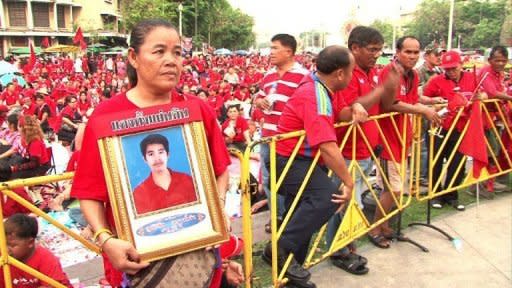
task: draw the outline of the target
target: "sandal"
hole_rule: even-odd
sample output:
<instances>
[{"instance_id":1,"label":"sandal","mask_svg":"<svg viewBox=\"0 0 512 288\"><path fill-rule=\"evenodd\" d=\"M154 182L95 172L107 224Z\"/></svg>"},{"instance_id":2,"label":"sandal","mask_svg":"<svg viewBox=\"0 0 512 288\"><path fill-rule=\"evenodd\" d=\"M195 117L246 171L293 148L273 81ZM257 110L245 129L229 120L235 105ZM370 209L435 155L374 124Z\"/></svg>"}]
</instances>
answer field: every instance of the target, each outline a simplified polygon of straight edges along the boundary
<instances>
[{"instance_id":1,"label":"sandal","mask_svg":"<svg viewBox=\"0 0 512 288\"><path fill-rule=\"evenodd\" d=\"M372 244L379 248L386 249L390 247L390 244L388 239L381 235L372 235L368 234L368 238Z\"/></svg>"},{"instance_id":2,"label":"sandal","mask_svg":"<svg viewBox=\"0 0 512 288\"><path fill-rule=\"evenodd\" d=\"M356 275L363 275L368 273L369 269L365 266L367 262L366 258L363 257L356 254L351 253L345 256L339 256L331 257L331 261L335 266L340 268L344 270L349 273Z\"/></svg>"}]
</instances>

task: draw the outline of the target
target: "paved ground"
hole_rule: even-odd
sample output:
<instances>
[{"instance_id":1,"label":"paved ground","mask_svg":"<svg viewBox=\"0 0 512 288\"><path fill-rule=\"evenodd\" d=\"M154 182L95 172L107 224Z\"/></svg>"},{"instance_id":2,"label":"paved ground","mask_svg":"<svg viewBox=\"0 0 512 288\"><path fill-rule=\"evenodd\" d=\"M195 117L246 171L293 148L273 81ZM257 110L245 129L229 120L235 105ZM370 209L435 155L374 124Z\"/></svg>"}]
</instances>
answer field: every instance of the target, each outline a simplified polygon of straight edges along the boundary
<instances>
[{"instance_id":1,"label":"paved ground","mask_svg":"<svg viewBox=\"0 0 512 288\"><path fill-rule=\"evenodd\" d=\"M408 243L402 242L394 243L390 249L379 249L369 244L358 251L369 259L370 274L362 276L354 276L342 271L326 262L311 268L313 279L319 287L373 287L377 288L388 287L462 287L466 288L477 287L512 287L512 194L508 193L493 200L481 200L479 207L475 204L468 206L466 211L449 213L435 219L433 224L461 240L461 248L456 250L454 245L443 236L431 229L417 226L405 230L406 235L427 247L430 252L425 253ZM66 269L70 278L77 277L87 284L94 285L102 275L102 261L97 259L93 261ZM268 218L267 214L263 213L256 216L254 220L255 234L255 241L261 241L269 238L263 231L263 226ZM234 232L240 232L240 221L235 221Z\"/></svg>"}]
</instances>

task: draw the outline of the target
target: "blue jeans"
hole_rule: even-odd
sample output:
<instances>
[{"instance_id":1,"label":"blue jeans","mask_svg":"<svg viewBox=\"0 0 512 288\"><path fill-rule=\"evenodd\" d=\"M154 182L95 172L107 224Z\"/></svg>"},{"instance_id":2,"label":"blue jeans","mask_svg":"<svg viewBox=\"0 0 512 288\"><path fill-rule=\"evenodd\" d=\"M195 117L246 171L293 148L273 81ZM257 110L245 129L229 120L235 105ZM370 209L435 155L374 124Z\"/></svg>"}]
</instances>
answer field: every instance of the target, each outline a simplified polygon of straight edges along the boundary
<instances>
[{"instance_id":1,"label":"blue jeans","mask_svg":"<svg viewBox=\"0 0 512 288\"><path fill-rule=\"evenodd\" d=\"M268 143L261 143L260 146L260 166L262 177L262 185L267 198L268 202L269 209L271 209L270 184L270 174L269 169L266 168L270 166L270 148ZM281 218L283 217L285 212L284 198L281 194L277 194L277 216Z\"/></svg>"},{"instance_id":2,"label":"blue jeans","mask_svg":"<svg viewBox=\"0 0 512 288\"><path fill-rule=\"evenodd\" d=\"M430 128L430 123L428 120L422 119L422 123L423 145L419 146L421 147L420 154L420 178L427 179L428 179L428 173L429 165L428 167L429 155L429 151L430 147L429 146L430 136L428 132Z\"/></svg>"},{"instance_id":3,"label":"blue jeans","mask_svg":"<svg viewBox=\"0 0 512 288\"><path fill-rule=\"evenodd\" d=\"M337 213L330 218L327 226L326 237L327 247L330 247L333 241L337 231L341 223L344 211L340 212L342 213ZM354 186L355 192L354 197L356 202L361 209L363 209L362 194L365 190L369 189L364 181L362 176L357 168L354 168L356 172L354 182ZM371 158L366 158L368 159L357 160L358 163L366 177L371 173L373 165ZM345 255L349 253L348 247L344 247L339 251L335 253ZM341 181L335 174L332 179L332 180L338 187L341 183ZM345 159L346 166L350 165L351 159Z\"/></svg>"}]
</instances>

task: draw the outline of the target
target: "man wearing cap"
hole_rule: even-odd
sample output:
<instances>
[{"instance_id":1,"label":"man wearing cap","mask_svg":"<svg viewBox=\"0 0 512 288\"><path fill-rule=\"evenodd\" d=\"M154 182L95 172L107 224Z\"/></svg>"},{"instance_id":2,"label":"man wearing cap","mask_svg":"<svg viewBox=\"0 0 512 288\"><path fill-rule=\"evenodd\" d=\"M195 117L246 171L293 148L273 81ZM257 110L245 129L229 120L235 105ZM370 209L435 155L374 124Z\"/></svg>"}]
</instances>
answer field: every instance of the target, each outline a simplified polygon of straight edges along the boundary
<instances>
[{"instance_id":1,"label":"man wearing cap","mask_svg":"<svg viewBox=\"0 0 512 288\"><path fill-rule=\"evenodd\" d=\"M444 73L433 77L426 85L423 91L423 95L427 97L442 97L448 101L448 111L444 116L441 126L441 137L434 137L434 151L439 154L438 160L433 165L433 189L438 179L442 178L441 175L444 160L448 161L453 152L455 152L453 159L448 165L444 184L442 180L433 193L460 185L464 178L464 168L456 173L460 163L464 161L463 154L457 151L457 144L465 125L468 120L465 116L461 117L454 123L455 117L460 109L462 109L472 99L476 84L475 74L463 71L461 58L458 52L451 50L443 54L441 61L441 66L445 71ZM445 203L460 211L464 210L465 206L458 202L458 194L456 189L454 192L442 195L434 199L431 204L433 208L442 208ZM449 138L445 140L449 129L454 125L456 125ZM442 150L441 147L443 141L447 141ZM453 180L452 186L449 186Z\"/></svg>"},{"instance_id":2,"label":"man wearing cap","mask_svg":"<svg viewBox=\"0 0 512 288\"><path fill-rule=\"evenodd\" d=\"M419 77L420 104L421 103L429 105L444 103L444 99L441 97L424 97L421 92L431 77L443 73L442 69L438 66L441 64L441 56L446 50L431 44L425 48L423 57L425 62L417 69ZM424 145L421 146L420 186L428 186L428 154L429 140L428 131L430 127L430 122L425 119L422 120L423 141Z\"/></svg>"},{"instance_id":3,"label":"man wearing cap","mask_svg":"<svg viewBox=\"0 0 512 288\"><path fill-rule=\"evenodd\" d=\"M443 72L439 66L441 63L441 57L442 53L447 51L433 45L428 45L424 50L423 59L424 57L424 63L417 69L419 77L420 85L421 86L425 85L432 76L438 75Z\"/></svg>"}]
</instances>

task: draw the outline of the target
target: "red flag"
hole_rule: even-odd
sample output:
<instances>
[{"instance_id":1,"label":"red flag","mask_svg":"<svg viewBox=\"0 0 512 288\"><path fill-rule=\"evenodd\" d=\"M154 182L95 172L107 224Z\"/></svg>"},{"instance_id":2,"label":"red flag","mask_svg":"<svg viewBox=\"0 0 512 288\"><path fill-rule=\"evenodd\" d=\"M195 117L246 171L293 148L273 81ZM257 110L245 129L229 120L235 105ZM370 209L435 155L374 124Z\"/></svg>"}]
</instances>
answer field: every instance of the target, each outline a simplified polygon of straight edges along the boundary
<instances>
[{"instance_id":1,"label":"red flag","mask_svg":"<svg viewBox=\"0 0 512 288\"><path fill-rule=\"evenodd\" d=\"M41 46L42 48L46 48L50 46L48 37L44 37L41 42Z\"/></svg>"},{"instance_id":2,"label":"red flag","mask_svg":"<svg viewBox=\"0 0 512 288\"><path fill-rule=\"evenodd\" d=\"M35 65L36 61L36 56L34 50L33 44L31 42L29 45L30 52L30 56L27 63L23 69L24 73L26 74L31 73Z\"/></svg>"},{"instance_id":3,"label":"red flag","mask_svg":"<svg viewBox=\"0 0 512 288\"><path fill-rule=\"evenodd\" d=\"M81 50L83 50L87 49L87 44L85 40L81 41L80 42L80 46Z\"/></svg>"},{"instance_id":4,"label":"red flag","mask_svg":"<svg viewBox=\"0 0 512 288\"><path fill-rule=\"evenodd\" d=\"M479 100L472 103L468 127L467 131L463 138L459 147L459 152L473 158L473 177L478 178L482 169L486 167L488 163L487 148L485 142L485 136L483 126L483 122L482 115L480 107L480 102Z\"/></svg>"},{"instance_id":5,"label":"red flag","mask_svg":"<svg viewBox=\"0 0 512 288\"><path fill-rule=\"evenodd\" d=\"M81 28L82 27L78 27L78 28L75 35L73 39L73 43L76 44L82 44L79 42L83 42L84 40L83 34Z\"/></svg>"}]
</instances>

